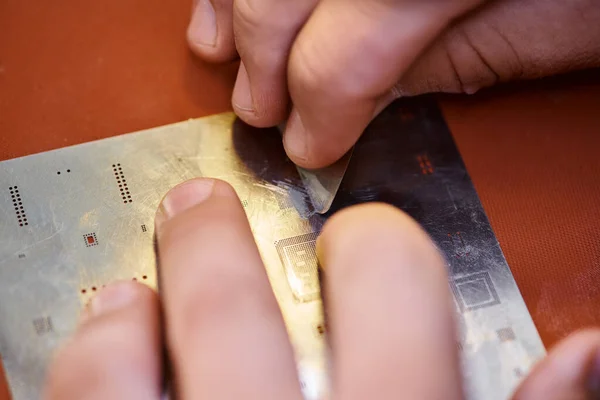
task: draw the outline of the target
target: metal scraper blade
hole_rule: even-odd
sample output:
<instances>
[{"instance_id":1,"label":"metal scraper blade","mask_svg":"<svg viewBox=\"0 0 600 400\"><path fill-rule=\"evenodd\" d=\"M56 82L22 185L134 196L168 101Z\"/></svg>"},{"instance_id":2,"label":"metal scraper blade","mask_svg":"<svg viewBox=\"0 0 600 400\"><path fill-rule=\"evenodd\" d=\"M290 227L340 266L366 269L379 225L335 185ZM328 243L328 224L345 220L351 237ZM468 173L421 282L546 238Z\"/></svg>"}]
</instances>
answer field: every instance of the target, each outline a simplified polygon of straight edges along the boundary
<instances>
[{"instance_id":1,"label":"metal scraper blade","mask_svg":"<svg viewBox=\"0 0 600 400\"><path fill-rule=\"evenodd\" d=\"M314 212L321 214L328 212L338 191L352 156L353 150L351 149L339 160L330 166L318 169L307 169L297 166L297 170L303 183L313 207ZM281 124L278 128L282 134L285 132L285 124Z\"/></svg>"},{"instance_id":2,"label":"metal scraper blade","mask_svg":"<svg viewBox=\"0 0 600 400\"><path fill-rule=\"evenodd\" d=\"M296 167L306 189L313 206L315 212L321 214L328 212L338 191L352 155L352 149L346 155L331 166L315 170L308 170L300 167Z\"/></svg>"}]
</instances>

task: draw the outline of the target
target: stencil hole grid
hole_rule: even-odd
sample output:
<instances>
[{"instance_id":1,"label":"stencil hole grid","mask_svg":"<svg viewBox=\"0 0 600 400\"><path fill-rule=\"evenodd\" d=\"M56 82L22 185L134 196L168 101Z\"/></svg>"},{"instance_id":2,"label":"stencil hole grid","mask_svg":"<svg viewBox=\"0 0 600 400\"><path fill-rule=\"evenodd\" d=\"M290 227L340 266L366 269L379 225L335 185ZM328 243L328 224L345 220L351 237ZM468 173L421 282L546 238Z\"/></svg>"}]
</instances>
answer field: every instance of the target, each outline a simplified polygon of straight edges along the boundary
<instances>
[{"instance_id":1,"label":"stencil hole grid","mask_svg":"<svg viewBox=\"0 0 600 400\"><path fill-rule=\"evenodd\" d=\"M54 330L52 319L48 316L42 316L44 317L39 317L35 319L32 321L34 329L37 335L40 336L44 335L48 333L52 333Z\"/></svg>"},{"instance_id":2,"label":"stencil hole grid","mask_svg":"<svg viewBox=\"0 0 600 400\"><path fill-rule=\"evenodd\" d=\"M496 330L497 337L500 342L511 342L516 340L516 335L512 327L507 327Z\"/></svg>"},{"instance_id":3,"label":"stencil hole grid","mask_svg":"<svg viewBox=\"0 0 600 400\"><path fill-rule=\"evenodd\" d=\"M90 247L97 246L98 244L98 240L95 232L91 232L93 233L88 233L83 235L86 247Z\"/></svg>"},{"instance_id":4,"label":"stencil hole grid","mask_svg":"<svg viewBox=\"0 0 600 400\"><path fill-rule=\"evenodd\" d=\"M320 291L318 275L318 264L315 246L318 233L311 233L290 238L275 242L275 246L284 268L289 285L295 298L302 302L306 302L315 300L319 298Z\"/></svg>"},{"instance_id":5,"label":"stencil hole grid","mask_svg":"<svg viewBox=\"0 0 600 400\"><path fill-rule=\"evenodd\" d=\"M123 170L123 169L120 163L112 164L113 171L122 200L124 204L131 203L133 202Z\"/></svg>"},{"instance_id":6,"label":"stencil hole grid","mask_svg":"<svg viewBox=\"0 0 600 400\"><path fill-rule=\"evenodd\" d=\"M29 223L18 186L9 186L9 194L10 194L18 224L21 227L28 226Z\"/></svg>"}]
</instances>

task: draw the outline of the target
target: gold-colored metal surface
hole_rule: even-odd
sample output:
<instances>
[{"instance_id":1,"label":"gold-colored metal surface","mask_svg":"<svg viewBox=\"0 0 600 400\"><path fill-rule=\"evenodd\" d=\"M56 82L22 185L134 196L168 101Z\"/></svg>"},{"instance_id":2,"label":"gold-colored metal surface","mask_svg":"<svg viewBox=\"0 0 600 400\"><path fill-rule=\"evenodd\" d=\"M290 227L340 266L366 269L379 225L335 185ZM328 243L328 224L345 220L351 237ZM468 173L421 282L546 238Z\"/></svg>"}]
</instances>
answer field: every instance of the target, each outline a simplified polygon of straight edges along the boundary
<instances>
[{"instance_id":1,"label":"gold-colored metal surface","mask_svg":"<svg viewBox=\"0 0 600 400\"><path fill-rule=\"evenodd\" d=\"M312 202L294 164L286 158L278 131L256 131L235 120L234 114L222 114L80 145L0 163L0 348L14 400L37 399L51 354L73 331L82 305L101 287L117 279L135 279L156 287L156 262L153 244L153 218L159 202L169 189L187 179L201 176L219 178L232 184L242 201L276 297L282 310L295 351L301 381L307 399L326 399L328 390L323 317L314 247L316 237L329 214L321 215L312 212ZM418 104L409 109L392 107L381 115L357 146L331 212L349 205L372 200L385 201L404 209L422 224L448 259L451 286L456 301L466 389L469 399L505 400L532 364L544 354L544 349L459 156L437 108Z\"/></svg>"}]
</instances>

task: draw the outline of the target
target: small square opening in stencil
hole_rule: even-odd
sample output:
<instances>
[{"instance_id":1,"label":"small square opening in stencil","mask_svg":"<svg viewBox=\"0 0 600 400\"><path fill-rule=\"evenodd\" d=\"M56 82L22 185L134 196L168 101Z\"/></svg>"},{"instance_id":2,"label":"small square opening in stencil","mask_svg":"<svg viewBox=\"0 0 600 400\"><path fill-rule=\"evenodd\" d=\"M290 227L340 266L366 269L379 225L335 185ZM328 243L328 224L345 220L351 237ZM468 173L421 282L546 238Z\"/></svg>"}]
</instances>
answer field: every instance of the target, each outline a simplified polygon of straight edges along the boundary
<instances>
[{"instance_id":1,"label":"small square opening in stencil","mask_svg":"<svg viewBox=\"0 0 600 400\"><path fill-rule=\"evenodd\" d=\"M465 282L458 285L457 286L462 297L465 302L467 306L473 306L486 303L494 299L493 298L488 286L483 278L469 282Z\"/></svg>"},{"instance_id":2,"label":"small square opening in stencil","mask_svg":"<svg viewBox=\"0 0 600 400\"><path fill-rule=\"evenodd\" d=\"M462 312L499 304L500 301L488 272L483 272L456 279L452 283L452 290Z\"/></svg>"},{"instance_id":3,"label":"small square opening in stencil","mask_svg":"<svg viewBox=\"0 0 600 400\"><path fill-rule=\"evenodd\" d=\"M37 335L44 335L44 334L52 332L53 330L52 320L48 317L41 317L33 320L33 325Z\"/></svg>"},{"instance_id":4,"label":"small square opening in stencil","mask_svg":"<svg viewBox=\"0 0 600 400\"><path fill-rule=\"evenodd\" d=\"M85 241L86 247L90 247L95 246L98 244L98 241L95 233L91 233L83 235Z\"/></svg>"},{"instance_id":5,"label":"small square opening in stencil","mask_svg":"<svg viewBox=\"0 0 600 400\"><path fill-rule=\"evenodd\" d=\"M496 331L498 338L501 342L506 342L513 341L517 338L516 337L514 330L510 327L505 327L507 328L503 328Z\"/></svg>"}]
</instances>

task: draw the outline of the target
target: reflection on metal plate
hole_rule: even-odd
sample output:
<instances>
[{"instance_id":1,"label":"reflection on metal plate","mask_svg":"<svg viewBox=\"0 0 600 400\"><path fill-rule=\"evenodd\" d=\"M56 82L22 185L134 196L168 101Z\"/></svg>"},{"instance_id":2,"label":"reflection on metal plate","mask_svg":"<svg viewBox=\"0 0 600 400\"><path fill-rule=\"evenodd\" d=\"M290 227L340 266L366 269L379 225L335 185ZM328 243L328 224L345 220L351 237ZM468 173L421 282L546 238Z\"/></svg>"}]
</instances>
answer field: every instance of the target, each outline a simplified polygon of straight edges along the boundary
<instances>
[{"instance_id":1,"label":"reflection on metal plate","mask_svg":"<svg viewBox=\"0 0 600 400\"><path fill-rule=\"evenodd\" d=\"M339 160L330 166L311 170L300 167L296 167L299 174L309 200L310 200L311 211L319 214L323 214L329 211L336 195L338 191L352 155L353 149L351 149ZM285 133L286 125L285 122L278 127L281 134Z\"/></svg>"},{"instance_id":2,"label":"reflection on metal plate","mask_svg":"<svg viewBox=\"0 0 600 400\"><path fill-rule=\"evenodd\" d=\"M469 399L505 400L535 361L544 355L544 349L447 128L436 106L425 100L393 104L375 120L357 146L330 211L323 215L311 213L312 201L295 166L285 156L277 130L259 132L235 120L232 114L213 116L26 157L0 163L0 348L14 400L39 398L46 367L55 348L73 332L82 305L106 284L117 279L135 279L156 288L156 262L153 247L153 217L160 199L173 186L191 177L206 176L230 181L242 200L290 334L306 399L320 399L327 395L327 377L324 322L320 297L314 241L327 217L340 208L367 201L384 201L403 209L420 222L446 256L459 324L465 384Z\"/></svg>"},{"instance_id":3,"label":"reflection on metal plate","mask_svg":"<svg viewBox=\"0 0 600 400\"><path fill-rule=\"evenodd\" d=\"M290 288L295 298L299 301L305 302L315 300L319 298L320 292L316 251L316 244L317 232L282 240L274 243L285 271Z\"/></svg>"}]
</instances>

